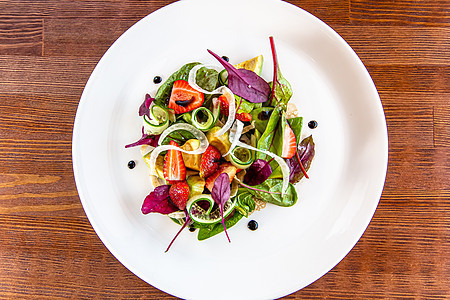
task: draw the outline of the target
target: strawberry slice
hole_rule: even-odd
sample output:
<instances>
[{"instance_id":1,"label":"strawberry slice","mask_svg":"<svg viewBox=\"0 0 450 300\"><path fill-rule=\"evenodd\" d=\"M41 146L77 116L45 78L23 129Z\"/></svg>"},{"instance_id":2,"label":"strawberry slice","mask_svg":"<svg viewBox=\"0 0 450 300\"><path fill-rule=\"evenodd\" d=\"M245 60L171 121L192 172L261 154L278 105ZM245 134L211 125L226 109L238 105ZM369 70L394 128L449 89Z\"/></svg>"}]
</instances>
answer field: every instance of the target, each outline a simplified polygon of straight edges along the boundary
<instances>
[{"instance_id":1,"label":"strawberry slice","mask_svg":"<svg viewBox=\"0 0 450 300\"><path fill-rule=\"evenodd\" d=\"M190 191L189 186L186 181L180 181L171 185L170 189L169 190L169 195L170 199L180 210L184 210L186 207L187 202L189 198L189 193Z\"/></svg>"},{"instance_id":2,"label":"strawberry slice","mask_svg":"<svg viewBox=\"0 0 450 300\"><path fill-rule=\"evenodd\" d=\"M200 174L199 172L200 177L205 178L211 175L215 172L216 172L219 167L219 161L221 157L221 154L219 150L215 147L211 145L208 146L208 147L202 155L201 157L200 164Z\"/></svg>"},{"instance_id":3,"label":"strawberry slice","mask_svg":"<svg viewBox=\"0 0 450 300\"><path fill-rule=\"evenodd\" d=\"M285 127L283 139L283 144L281 157L284 158L289 159L293 157L295 155L296 151L296 147L297 147L295 135L293 131L287 123Z\"/></svg>"},{"instance_id":4,"label":"strawberry slice","mask_svg":"<svg viewBox=\"0 0 450 300\"><path fill-rule=\"evenodd\" d=\"M220 114L223 115L228 116L229 112L229 103L227 97L223 95L222 95L220 96L219 96L218 100L220 104Z\"/></svg>"},{"instance_id":5,"label":"strawberry slice","mask_svg":"<svg viewBox=\"0 0 450 300\"><path fill-rule=\"evenodd\" d=\"M223 115L228 116L229 114L229 103L227 98L223 95L220 95L222 96L219 96L218 100L220 104L220 114ZM237 113L235 114L235 118L241 121L245 122L249 122L253 119L252 118L251 114L244 112L240 112L242 113Z\"/></svg>"},{"instance_id":6,"label":"strawberry slice","mask_svg":"<svg viewBox=\"0 0 450 300\"><path fill-rule=\"evenodd\" d=\"M183 160L181 152L182 151L169 149L165 156L163 170L163 174L165 179L170 182L176 181L180 181L185 180L186 176L186 169ZM170 145L174 146L179 147L179 146L174 140L170 141Z\"/></svg>"},{"instance_id":7,"label":"strawberry slice","mask_svg":"<svg viewBox=\"0 0 450 300\"><path fill-rule=\"evenodd\" d=\"M251 114L244 112L240 113L236 113L236 117L235 118L243 122L251 122L252 118Z\"/></svg>"},{"instance_id":8,"label":"strawberry slice","mask_svg":"<svg viewBox=\"0 0 450 300\"><path fill-rule=\"evenodd\" d=\"M176 114L180 114L191 111L199 107L203 104L204 100L204 95L200 92L191 87L187 81L183 80L178 80L174 82L169 101L168 108L173 109Z\"/></svg>"},{"instance_id":9,"label":"strawberry slice","mask_svg":"<svg viewBox=\"0 0 450 300\"><path fill-rule=\"evenodd\" d=\"M220 165L217 171L207 178L206 177L205 183L206 181L205 187L211 192L215 181L219 175L223 173L227 173L229 175L230 183L230 185L237 172L238 168L234 166L231 163L227 162Z\"/></svg>"}]
</instances>

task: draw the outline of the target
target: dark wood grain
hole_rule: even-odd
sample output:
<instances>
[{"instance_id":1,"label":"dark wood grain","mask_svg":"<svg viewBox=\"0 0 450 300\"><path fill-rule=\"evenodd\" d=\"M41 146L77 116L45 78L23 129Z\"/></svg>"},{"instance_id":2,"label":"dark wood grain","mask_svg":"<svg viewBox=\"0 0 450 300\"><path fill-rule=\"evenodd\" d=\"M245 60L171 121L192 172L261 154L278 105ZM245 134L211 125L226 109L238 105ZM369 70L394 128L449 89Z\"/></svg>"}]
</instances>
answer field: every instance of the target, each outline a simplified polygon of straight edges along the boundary
<instances>
[{"instance_id":1,"label":"dark wood grain","mask_svg":"<svg viewBox=\"0 0 450 300\"><path fill-rule=\"evenodd\" d=\"M422 0L418 1L406 0L399 0L395 1L385 0L374 1L366 0L350 0L350 18L353 23L391 24L402 25L427 26L447 26L450 22L450 4L448 0Z\"/></svg>"},{"instance_id":2,"label":"dark wood grain","mask_svg":"<svg viewBox=\"0 0 450 300\"><path fill-rule=\"evenodd\" d=\"M80 97L87 80L99 59L112 43L128 28L144 16L174 1L59 0L37 1L0 0L0 299L175 299L142 281L120 264L101 243L86 217L80 202L73 177L71 155L73 122ZM389 164L385 186L379 205L367 230L351 252L331 271L309 286L284 299L450 299L450 143L449 139L450 109L450 1L410 0L387 1L349 0L287 1L301 7L326 22L342 36L356 52L368 69L379 92L386 117L389 139Z\"/></svg>"}]
</instances>

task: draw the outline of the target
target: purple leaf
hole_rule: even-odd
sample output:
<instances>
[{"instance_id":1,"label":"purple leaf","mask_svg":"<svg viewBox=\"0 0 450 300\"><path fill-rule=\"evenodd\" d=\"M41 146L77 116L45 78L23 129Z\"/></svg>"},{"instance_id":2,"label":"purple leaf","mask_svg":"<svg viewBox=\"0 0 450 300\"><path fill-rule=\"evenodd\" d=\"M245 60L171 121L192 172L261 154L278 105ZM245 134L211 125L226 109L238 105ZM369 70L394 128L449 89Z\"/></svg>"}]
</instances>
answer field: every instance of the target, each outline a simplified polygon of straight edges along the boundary
<instances>
[{"instance_id":1,"label":"purple leaf","mask_svg":"<svg viewBox=\"0 0 450 300\"><path fill-rule=\"evenodd\" d=\"M270 95L271 89L268 83L254 72L249 70L243 69L237 69L232 65L216 54L209 50L207 51L214 56L223 66L227 70L228 74L228 85L232 92L237 95L253 103L262 103L267 101Z\"/></svg>"},{"instance_id":2,"label":"purple leaf","mask_svg":"<svg viewBox=\"0 0 450 300\"><path fill-rule=\"evenodd\" d=\"M143 214L153 213L168 214L180 210L169 201L169 185L163 185L155 188L145 199L142 206L141 210Z\"/></svg>"},{"instance_id":3,"label":"purple leaf","mask_svg":"<svg viewBox=\"0 0 450 300\"><path fill-rule=\"evenodd\" d=\"M258 185L265 181L272 173L272 170L270 166L270 161L266 161L262 159L257 159L247 170L247 171L244 177L244 183L249 184L247 185L253 186Z\"/></svg>"},{"instance_id":4,"label":"purple leaf","mask_svg":"<svg viewBox=\"0 0 450 300\"><path fill-rule=\"evenodd\" d=\"M223 213L225 203L230 199L230 195L231 191L230 186L230 182L229 175L226 173L222 173L217 177L215 181L211 192L211 196L215 202L219 205L221 214L223 227L229 242L231 242L227 232L224 220Z\"/></svg>"},{"instance_id":5,"label":"purple leaf","mask_svg":"<svg viewBox=\"0 0 450 300\"><path fill-rule=\"evenodd\" d=\"M157 148L160 135L148 135L144 133L144 127L142 127L142 137L137 141L131 144L126 145L125 148L134 147L134 146L143 145L149 145Z\"/></svg>"},{"instance_id":6,"label":"purple leaf","mask_svg":"<svg viewBox=\"0 0 450 300\"><path fill-rule=\"evenodd\" d=\"M145 99L144 101L141 105L139 109L139 116L148 115L146 116L150 117L149 112L150 114L149 110L151 103L155 100L148 94L145 95Z\"/></svg>"},{"instance_id":7,"label":"purple leaf","mask_svg":"<svg viewBox=\"0 0 450 300\"><path fill-rule=\"evenodd\" d=\"M297 147L298 157L296 155L290 159L287 159L286 162L290 170L290 183L294 184L298 182L303 178L305 172L302 171L302 165L306 172L308 171L315 154L315 145L312 136L309 136L301 141ZM301 166L299 163L298 158L300 158Z\"/></svg>"}]
</instances>

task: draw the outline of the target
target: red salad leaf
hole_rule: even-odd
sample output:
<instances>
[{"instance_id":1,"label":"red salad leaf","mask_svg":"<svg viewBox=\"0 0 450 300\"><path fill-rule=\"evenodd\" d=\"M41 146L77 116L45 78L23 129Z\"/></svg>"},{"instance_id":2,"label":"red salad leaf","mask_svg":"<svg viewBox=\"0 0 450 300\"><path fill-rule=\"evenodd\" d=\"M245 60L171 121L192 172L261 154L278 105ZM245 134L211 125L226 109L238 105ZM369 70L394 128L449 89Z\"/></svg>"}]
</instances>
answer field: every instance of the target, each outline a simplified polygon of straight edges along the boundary
<instances>
[{"instance_id":1,"label":"red salad leaf","mask_svg":"<svg viewBox=\"0 0 450 300\"><path fill-rule=\"evenodd\" d=\"M169 201L169 185L163 185L155 188L145 199L142 206L141 210L143 214L154 213L167 214L180 210Z\"/></svg>"},{"instance_id":2,"label":"red salad leaf","mask_svg":"<svg viewBox=\"0 0 450 300\"><path fill-rule=\"evenodd\" d=\"M262 183L272 174L272 170L270 165L270 161L266 161L262 159L257 159L247 170L247 171L244 177L244 183L249 184L247 185L253 186L258 185Z\"/></svg>"},{"instance_id":3,"label":"red salad leaf","mask_svg":"<svg viewBox=\"0 0 450 300\"><path fill-rule=\"evenodd\" d=\"M157 148L160 135L148 135L144 133L144 127L142 127L142 137L137 141L133 143L126 145L125 148L134 147L134 146L143 145L149 145Z\"/></svg>"},{"instance_id":4,"label":"red salad leaf","mask_svg":"<svg viewBox=\"0 0 450 300\"><path fill-rule=\"evenodd\" d=\"M145 95L145 99L144 101L141 105L139 109L139 116L148 115L146 116L150 117L149 113L151 112L149 110L151 103L155 100L148 94Z\"/></svg>"},{"instance_id":5,"label":"red salad leaf","mask_svg":"<svg viewBox=\"0 0 450 300\"><path fill-rule=\"evenodd\" d=\"M223 66L227 70L228 74L228 85L231 91L235 94L253 103L262 103L267 101L269 97L271 90L270 86L265 80L252 71L244 69L237 69L232 65L222 58L210 50L207 51L216 58Z\"/></svg>"},{"instance_id":6,"label":"red salad leaf","mask_svg":"<svg viewBox=\"0 0 450 300\"><path fill-rule=\"evenodd\" d=\"M175 236L170 243L168 247L165 252L168 252L170 248L179 235L183 230L190 222L191 220L189 215L186 211L186 218L185 222Z\"/></svg>"},{"instance_id":7,"label":"red salad leaf","mask_svg":"<svg viewBox=\"0 0 450 300\"><path fill-rule=\"evenodd\" d=\"M226 173L222 173L217 177L215 181L211 192L211 196L215 202L219 205L221 214L223 227L229 242L231 242L227 232L223 216L223 211L225 203L230 199L231 190L230 187L230 182L229 175Z\"/></svg>"},{"instance_id":8,"label":"red salad leaf","mask_svg":"<svg viewBox=\"0 0 450 300\"><path fill-rule=\"evenodd\" d=\"M290 170L290 183L294 184L300 181L306 174L306 172L309 168L314 157L315 153L315 145L312 136L309 136L301 141L297 148L298 158L297 155L291 158L286 160L286 162Z\"/></svg>"}]
</instances>

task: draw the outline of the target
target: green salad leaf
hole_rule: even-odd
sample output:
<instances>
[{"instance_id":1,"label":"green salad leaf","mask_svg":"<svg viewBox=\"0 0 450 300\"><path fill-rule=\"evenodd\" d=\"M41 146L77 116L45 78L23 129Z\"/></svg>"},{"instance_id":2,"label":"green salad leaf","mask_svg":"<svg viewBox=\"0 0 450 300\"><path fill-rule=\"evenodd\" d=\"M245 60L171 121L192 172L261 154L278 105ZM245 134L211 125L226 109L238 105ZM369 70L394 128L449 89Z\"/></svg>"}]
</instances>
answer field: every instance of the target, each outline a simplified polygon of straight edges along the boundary
<instances>
[{"instance_id":1,"label":"green salad leaf","mask_svg":"<svg viewBox=\"0 0 450 300\"><path fill-rule=\"evenodd\" d=\"M253 211L255 209L256 205L252 194L245 188L240 188L236 196L236 210L241 214L246 217L248 217L249 213Z\"/></svg>"},{"instance_id":2,"label":"green salad leaf","mask_svg":"<svg viewBox=\"0 0 450 300\"><path fill-rule=\"evenodd\" d=\"M261 190L271 192L271 193L264 192L246 188L247 191L255 197L260 200L280 206L287 207L292 206L296 203L297 199L297 193L295 187L290 182L286 192L283 196L281 195L283 182L282 179L272 179L270 178L265 181L259 185L252 187Z\"/></svg>"},{"instance_id":3,"label":"green salad leaf","mask_svg":"<svg viewBox=\"0 0 450 300\"><path fill-rule=\"evenodd\" d=\"M196 223L194 223L194 227L195 227L199 228L198 237L197 235L198 240L203 240L207 239L224 231L224 228L221 222L213 224L209 225L204 225ZM242 219L243 215L235 211L233 215L227 220L225 221L225 225L228 230L230 228L239 222Z\"/></svg>"},{"instance_id":4,"label":"green salad leaf","mask_svg":"<svg viewBox=\"0 0 450 300\"><path fill-rule=\"evenodd\" d=\"M184 80L188 81L189 73L193 67L201 63L197 62L193 62L184 65L178 70L171 75L159 88L156 94L154 102L159 105L162 105L167 106L166 103L167 103L170 96L173 85L174 82L178 80Z\"/></svg>"}]
</instances>

